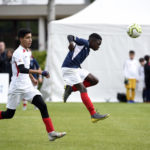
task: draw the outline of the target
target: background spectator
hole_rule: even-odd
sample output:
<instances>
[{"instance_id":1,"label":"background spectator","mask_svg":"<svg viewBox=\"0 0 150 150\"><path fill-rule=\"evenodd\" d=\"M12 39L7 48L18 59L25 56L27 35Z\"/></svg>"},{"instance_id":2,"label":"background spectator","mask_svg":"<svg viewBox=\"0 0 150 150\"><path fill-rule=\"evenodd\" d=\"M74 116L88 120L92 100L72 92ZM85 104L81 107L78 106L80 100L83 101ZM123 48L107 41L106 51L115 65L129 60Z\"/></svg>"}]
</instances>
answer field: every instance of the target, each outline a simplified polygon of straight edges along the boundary
<instances>
[{"instance_id":1,"label":"background spectator","mask_svg":"<svg viewBox=\"0 0 150 150\"><path fill-rule=\"evenodd\" d=\"M6 54L5 47L5 43L2 41L0 41L0 73L4 73L5 69L5 62Z\"/></svg>"},{"instance_id":2,"label":"background spectator","mask_svg":"<svg viewBox=\"0 0 150 150\"><path fill-rule=\"evenodd\" d=\"M144 67L145 83L146 91L146 102L150 102L150 56L148 55L147 54L144 58L146 62L145 66Z\"/></svg>"},{"instance_id":3,"label":"background spectator","mask_svg":"<svg viewBox=\"0 0 150 150\"><path fill-rule=\"evenodd\" d=\"M145 62L144 58L140 58L139 61L140 65L139 70L139 77L138 90L143 92L142 93L143 102L146 102L146 96L145 83L144 78L145 80L144 69Z\"/></svg>"},{"instance_id":4,"label":"background spectator","mask_svg":"<svg viewBox=\"0 0 150 150\"><path fill-rule=\"evenodd\" d=\"M12 74L11 61L13 53L13 50L12 49L8 49L6 52L5 62L4 67L4 72L9 74L9 82L10 84Z\"/></svg>"},{"instance_id":5,"label":"background spectator","mask_svg":"<svg viewBox=\"0 0 150 150\"><path fill-rule=\"evenodd\" d=\"M129 59L127 60L126 61L124 65L124 73L125 79L126 95L128 103L134 103L135 93L136 83L138 80L138 63L136 59L135 61L135 52L131 50L130 52L129 50Z\"/></svg>"}]
</instances>

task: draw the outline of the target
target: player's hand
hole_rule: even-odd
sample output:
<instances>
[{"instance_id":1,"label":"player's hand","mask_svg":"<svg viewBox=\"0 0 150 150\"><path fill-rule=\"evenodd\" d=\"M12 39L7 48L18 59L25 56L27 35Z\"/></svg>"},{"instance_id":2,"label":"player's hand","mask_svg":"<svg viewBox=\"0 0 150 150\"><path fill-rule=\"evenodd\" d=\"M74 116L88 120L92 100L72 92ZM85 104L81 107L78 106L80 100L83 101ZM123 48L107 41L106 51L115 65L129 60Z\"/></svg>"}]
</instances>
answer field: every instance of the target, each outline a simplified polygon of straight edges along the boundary
<instances>
[{"instance_id":1,"label":"player's hand","mask_svg":"<svg viewBox=\"0 0 150 150\"><path fill-rule=\"evenodd\" d=\"M42 76L46 77L47 78L51 77L50 76L49 72L47 71L42 71Z\"/></svg>"},{"instance_id":2,"label":"player's hand","mask_svg":"<svg viewBox=\"0 0 150 150\"><path fill-rule=\"evenodd\" d=\"M71 42L68 47L69 50L73 51L75 46L74 47L74 43L72 42Z\"/></svg>"},{"instance_id":3,"label":"player's hand","mask_svg":"<svg viewBox=\"0 0 150 150\"><path fill-rule=\"evenodd\" d=\"M124 83L125 85L129 84L129 80L126 78L125 77Z\"/></svg>"},{"instance_id":4,"label":"player's hand","mask_svg":"<svg viewBox=\"0 0 150 150\"><path fill-rule=\"evenodd\" d=\"M32 82L35 87L38 83L39 82L35 79L33 79Z\"/></svg>"}]
</instances>

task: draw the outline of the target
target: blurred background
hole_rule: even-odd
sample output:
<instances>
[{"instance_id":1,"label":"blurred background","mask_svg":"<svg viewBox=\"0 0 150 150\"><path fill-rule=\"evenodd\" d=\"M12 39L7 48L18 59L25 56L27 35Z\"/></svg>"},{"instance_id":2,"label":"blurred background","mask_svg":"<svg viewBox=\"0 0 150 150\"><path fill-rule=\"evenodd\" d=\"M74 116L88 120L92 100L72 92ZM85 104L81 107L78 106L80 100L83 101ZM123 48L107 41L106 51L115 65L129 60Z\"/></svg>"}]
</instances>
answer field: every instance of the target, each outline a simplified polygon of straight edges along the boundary
<instances>
[{"instance_id":1,"label":"blurred background","mask_svg":"<svg viewBox=\"0 0 150 150\"><path fill-rule=\"evenodd\" d=\"M0 41L5 41L3 42L7 43L7 47L15 49L18 45L17 34L18 29L23 27L31 29L33 34L33 43L31 48L34 50L46 50L47 46L47 10L48 0L0 0ZM64 18L72 15L83 9L89 5L92 1L93 0L55 0L55 18L56 20Z\"/></svg>"}]
</instances>

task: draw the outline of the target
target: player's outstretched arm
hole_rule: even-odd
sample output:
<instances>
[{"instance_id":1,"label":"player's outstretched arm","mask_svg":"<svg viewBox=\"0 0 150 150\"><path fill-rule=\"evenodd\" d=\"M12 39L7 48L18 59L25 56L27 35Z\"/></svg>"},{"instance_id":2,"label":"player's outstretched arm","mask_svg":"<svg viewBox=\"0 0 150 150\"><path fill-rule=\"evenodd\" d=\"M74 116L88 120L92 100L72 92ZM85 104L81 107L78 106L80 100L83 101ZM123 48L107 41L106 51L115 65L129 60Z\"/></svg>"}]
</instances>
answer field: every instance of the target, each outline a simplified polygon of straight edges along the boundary
<instances>
[{"instance_id":1,"label":"player's outstretched arm","mask_svg":"<svg viewBox=\"0 0 150 150\"><path fill-rule=\"evenodd\" d=\"M48 71L36 70L29 69L25 68L23 64L22 65L18 65L18 68L20 73L29 74L39 74L47 78L51 77L50 76L50 75Z\"/></svg>"},{"instance_id":2,"label":"player's outstretched arm","mask_svg":"<svg viewBox=\"0 0 150 150\"><path fill-rule=\"evenodd\" d=\"M50 76L49 72L48 71L36 70L29 69L29 73L35 74L39 74L47 78L51 77Z\"/></svg>"},{"instance_id":3,"label":"player's outstretched arm","mask_svg":"<svg viewBox=\"0 0 150 150\"><path fill-rule=\"evenodd\" d=\"M33 75L29 73L29 76L33 84L33 85L37 85L38 84L38 80L35 79Z\"/></svg>"}]
</instances>

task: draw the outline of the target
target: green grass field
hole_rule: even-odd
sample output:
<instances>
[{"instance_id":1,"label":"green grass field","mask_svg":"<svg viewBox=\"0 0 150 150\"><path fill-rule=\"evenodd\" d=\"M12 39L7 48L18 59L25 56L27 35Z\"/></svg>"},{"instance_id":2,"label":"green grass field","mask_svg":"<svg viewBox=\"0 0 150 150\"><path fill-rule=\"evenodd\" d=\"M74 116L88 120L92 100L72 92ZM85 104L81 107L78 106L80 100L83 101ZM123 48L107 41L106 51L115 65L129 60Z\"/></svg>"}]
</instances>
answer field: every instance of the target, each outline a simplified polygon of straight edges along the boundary
<instances>
[{"instance_id":1,"label":"green grass field","mask_svg":"<svg viewBox=\"0 0 150 150\"><path fill-rule=\"evenodd\" d=\"M69 103L65 104L61 103L47 103L49 111L55 127L56 131L66 131L67 135L63 138L52 142L48 141L47 134L39 112L38 110L34 110L33 106L29 103L27 111L23 111L21 106L18 107L14 118L10 120L0 120L0 150L150 150L150 104L132 104L110 103L94 103L95 107L102 113L109 113L111 114L110 118L99 122L95 124L91 123L90 117L87 111L82 103ZM4 110L6 105L0 105L0 110Z\"/></svg>"}]
</instances>

